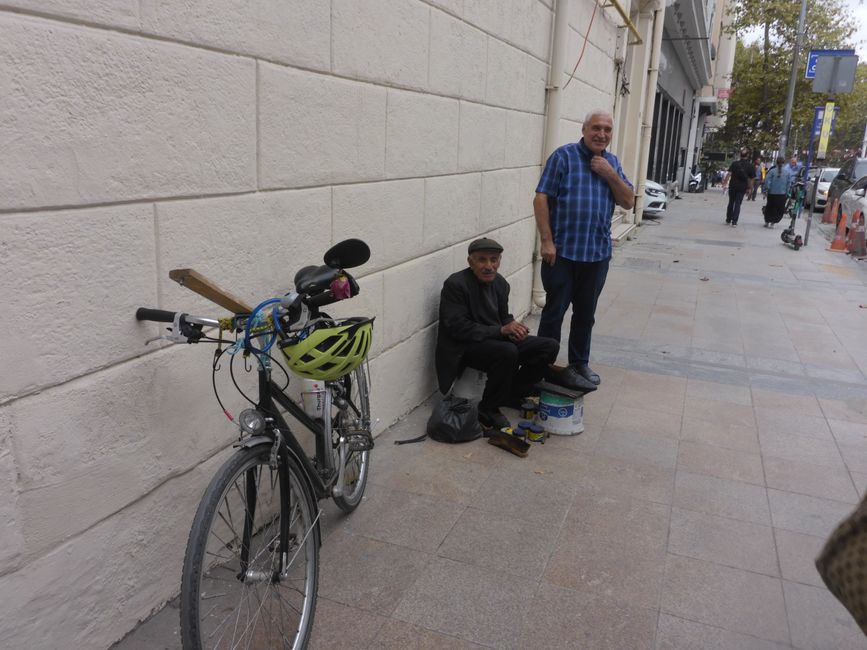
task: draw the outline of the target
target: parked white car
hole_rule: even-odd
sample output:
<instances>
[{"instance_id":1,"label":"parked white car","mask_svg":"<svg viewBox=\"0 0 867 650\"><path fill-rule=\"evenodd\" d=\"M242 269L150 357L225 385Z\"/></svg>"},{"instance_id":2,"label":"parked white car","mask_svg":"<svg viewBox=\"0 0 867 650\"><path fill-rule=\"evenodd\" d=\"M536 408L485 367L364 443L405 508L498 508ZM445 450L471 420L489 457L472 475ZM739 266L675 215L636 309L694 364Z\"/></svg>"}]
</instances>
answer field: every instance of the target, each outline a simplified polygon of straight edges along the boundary
<instances>
[{"instance_id":1,"label":"parked white car","mask_svg":"<svg viewBox=\"0 0 867 650\"><path fill-rule=\"evenodd\" d=\"M847 228L851 227L854 214L859 211L867 217L867 198L865 198L865 192L867 192L867 175L857 181L847 190L841 194L838 214L842 213L843 216L846 220Z\"/></svg>"},{"instance_id":2,"label":"parked white car","mask_svg":"<svg viewBox=\"0 0 867 650\"><path fill-rule=\"evenodd\" d=\"M648 179L645 182L645 196L642 215L650 217L655 217L664 215L667 205L667 193L664 187L658 183Z\"/></svg>"},{"instance_id":3,"label":"parked white car","mask_svg":"<svg viewBox=\"0 0 867 650\"><path fill-rule=\"evenodd\" d=\"M807 187L805 203L808 207L812 206L813 211L822 211L825 207L831 182L838 174L840 168L821 168L811 179Z\"/></svg>"}]
</instances>

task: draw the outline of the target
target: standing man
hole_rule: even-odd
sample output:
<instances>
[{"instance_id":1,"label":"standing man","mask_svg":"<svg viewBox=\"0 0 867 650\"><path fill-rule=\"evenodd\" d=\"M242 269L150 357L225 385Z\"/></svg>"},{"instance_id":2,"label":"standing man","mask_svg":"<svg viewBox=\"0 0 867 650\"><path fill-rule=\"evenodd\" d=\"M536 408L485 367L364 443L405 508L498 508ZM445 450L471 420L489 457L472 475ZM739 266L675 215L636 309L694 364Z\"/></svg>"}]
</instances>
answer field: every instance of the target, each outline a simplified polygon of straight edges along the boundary
<instances>
[{"instance_id":1,"label":"standing man","mask_svg":"<svg viewBox=\"0 0 867 650\"><path fill-rule=\"evenodd\" d=\"M743 147L740 151L740 159L732 163L723 181L723 188L728 187L728 203L726 213L726 223L736 228L738 221L742 202L745 194L752 191L755 175L755 170L749 159L750 151Z\"/></svg>"},{"instance_id":2,"label":"standing man","mask_svg":"<svg viewBox=\"0 0 867 650\"><path fill-rule=\"evenodd\" d=\"M446 279L442 288L439 312L439 326L435 360L440 392L447 393L464 366L487 372L487 382L478 408L479 420L483 428L498 430L511 425L499 407L518 405L557 357L559 346L558 341L529 335L529 329L508 313L509 283L498 273L503 247L489 237L472 241L468 248L468 268L453 274Z\"/></svg>"},{"instance_id":3,"label":"standing man","mask_svg":"<svg viewBox=\"0 0 867 650\"><path fill-rule=\"evenodd\" d=\"M797 182L800 178L801 174L803 170L803 166L798 160L796 156L793 156L790 160L788 167L789 174L792 178L792 182Z\"/></svg>"},{"instance_id":4,"label":"standing man","mask_svg":"<svg viewBox=\"0 0 867 650\"><path fill-rule=\"evenodd\" d=\"M606 279L612 250L611 237L611 219L615 204L630 210L634 204L634 189L623 172L616 156L606 150L613 133L613 119L610 113L596 110L585 116L581 141L558 147L548 159L538 185L533 203L535 217L541 240L541 279L546 292L546 303L541 316L538 335L560 341L562 321L571 303L572 310L568 347L568 365L556 380L565 387L585 388L588 381L598 386L601 377L588 366L596 305Z\"/></svg>"}]
</instances>

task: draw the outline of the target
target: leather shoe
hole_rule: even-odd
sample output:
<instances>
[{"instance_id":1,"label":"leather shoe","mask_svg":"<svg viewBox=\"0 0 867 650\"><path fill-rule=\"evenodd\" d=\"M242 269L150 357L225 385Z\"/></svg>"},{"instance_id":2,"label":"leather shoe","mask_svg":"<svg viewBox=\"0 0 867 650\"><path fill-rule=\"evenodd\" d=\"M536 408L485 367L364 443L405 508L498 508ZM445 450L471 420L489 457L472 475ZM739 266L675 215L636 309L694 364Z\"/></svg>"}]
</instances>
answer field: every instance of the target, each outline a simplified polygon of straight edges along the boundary
<instances>
[{"instance_id":1,"label":"leather shoe","mask_svg":"<svg viewBox=\"0 0 867 650\"><path fill-rule=\"evenodd\" d=\"M576 365L575 368L578 373L583 377L597 386L601 384L601 379L599 375L593 371L589 366L585 364L586 365Z\"/></svg>"},{"instance_id":2,"label":"leather shoe","mask_svg":"<svg viewBox=\"0 0 867 650\"><path fill-rule=\"evenodd\" d=\"M551 368L547 374L547 378L550 382L568 389L584 393L595 391L598 387L579 373L575 366L570 365L558 370Z\"/></svg>"},{"instance_id":3,"label":"leather shoe","mask_svg":"<svg viewBox=\"0 0 867 650\"><path fill-rule=\"evenodd\" d=\"M492 432L488 438L488 443L501 448L519 457L527 457L530 444L518 438L513 435L497 431L498 432Z\"/></svg>"},{"instance_id":4,"label":"leather shoe","mask_svg":"<svg viewBox=\"0 0 867 650\"><path fill-rule=\"evenodd\" d=\"M511 424L507 418L502 414L498 408L488 409L479 408L478 414L479 422L483 429L499 431L504 428L510 428Z\"/></svg>"}]
</instances>

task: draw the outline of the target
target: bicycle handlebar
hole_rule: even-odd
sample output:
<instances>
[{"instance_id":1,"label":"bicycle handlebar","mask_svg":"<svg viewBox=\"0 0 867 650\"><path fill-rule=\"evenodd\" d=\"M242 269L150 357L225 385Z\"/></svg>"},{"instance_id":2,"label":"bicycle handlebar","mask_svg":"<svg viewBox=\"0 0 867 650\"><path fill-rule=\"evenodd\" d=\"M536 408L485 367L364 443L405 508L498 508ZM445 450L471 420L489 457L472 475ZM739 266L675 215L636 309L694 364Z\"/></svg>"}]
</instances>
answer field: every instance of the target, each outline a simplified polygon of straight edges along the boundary
<instances>
[{"instance_id":1,"label":"bicycle handlebar","mask_svg":"<svg viewBox=\"0 0 867 650\"><path fill-rule=\"evenodd\" d=\"M158 322L172 323L174 320L175 312L165 310L139 307L136 312L136 319L140 321L144 320Z\"/></svg>"}]
</instances>

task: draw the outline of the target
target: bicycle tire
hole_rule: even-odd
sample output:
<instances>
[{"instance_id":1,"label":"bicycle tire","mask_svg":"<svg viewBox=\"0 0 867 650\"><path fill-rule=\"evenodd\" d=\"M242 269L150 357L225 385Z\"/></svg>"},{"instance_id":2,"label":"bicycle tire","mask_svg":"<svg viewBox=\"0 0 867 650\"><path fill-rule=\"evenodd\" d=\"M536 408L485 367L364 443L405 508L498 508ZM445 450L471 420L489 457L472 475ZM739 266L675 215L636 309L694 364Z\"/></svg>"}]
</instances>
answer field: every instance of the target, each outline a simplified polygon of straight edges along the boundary
<instances>
[{"instance_id":1,"label":"bicycle tire","mask_svg":"<svg viewBox=\"0 0 867 650\"><path fill-rule=\"evenodd\" d=\"M312 630L318 586L319 538L316 503L297 462L288 454L275 470L269 466L271 446L260 445L239 451L226 461L211 481L202 499L192 525L184 560L180 605L181 639L184 650L213 650L225 648L306 648ZM287 569L278 575L280 522L288 516L291 546L285 553ZM248 536L249 558L246 572L241 573L241 554ZM257 495L251 504L250 494Z\"/></svg>"},{"instance_id":2,"label":"bicycle tire","mask_svg":"<svg viewBox=\"0 0 867 650\"><path fill-rule=\"evenodd\" d=\"M350 403L358 409L358 413L350 406L345 413L337 416L335 431L338 436L349 430L362 431L371 436L369 388L367 373L367 364L364 363L342 378ZM352 451L347 454L344 471L345 475L342 495L334 495L333 500L344 513L350 513L360 504L365 490L370 468L370 450ZM339 454L335 446L335 464L339 463Z\"/></svg>"}]
</instances>

